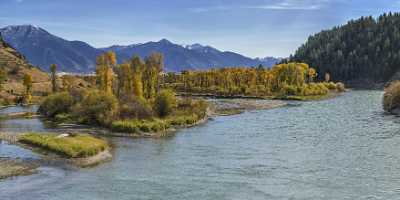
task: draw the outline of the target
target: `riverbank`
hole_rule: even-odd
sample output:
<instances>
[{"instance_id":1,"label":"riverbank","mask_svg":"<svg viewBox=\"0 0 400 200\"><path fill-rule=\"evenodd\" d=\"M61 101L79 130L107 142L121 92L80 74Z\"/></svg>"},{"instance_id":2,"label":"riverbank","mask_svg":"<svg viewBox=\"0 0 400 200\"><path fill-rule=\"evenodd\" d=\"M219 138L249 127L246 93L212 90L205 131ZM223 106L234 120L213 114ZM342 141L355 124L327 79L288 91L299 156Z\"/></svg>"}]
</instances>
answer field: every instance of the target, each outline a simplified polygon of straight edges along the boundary
<instances>
[{"instance_id":1,"label":"riverbank","mask_svg":"<svg viewBox=\"0 0 400 200\"><path fill-rule=\"evenodd\" d=\"M347 91L341 92L332 92L332 91L325 95L321 95L305 96L299 96L295 95L283 96L281 97L279 96L269 98L272 99L286 101L316 101L325 100L338 97L339 96L348 91L348 89L345 90Z\"/></svg>"},{"instance_id":2,"label":"riverbank","mask_svg":"<svg viewBox=\"0 0 400 200\"><path fill-rule=\"evenodd\" d=\"M118 126L116 123L113 127L107 129L103 128L98 128L89 133L96 135L111 137L122 137L145 138L153 138L170 137L175 135L179 131L183 129L192 127L200 125L206 123L211 117L211 115L207 114L203 118L199 119L189 118L175 119L171 121L171 119L158 120L151 122L139 122L139 124L135 124L139 121L120 121Z\"/></svg>"},{"instance_id":3,"label":"riverbank","mask_svg":"<svg viewBox=\"0 0 400 200\"><path fill-rule=\"evenodd\" d=\"M210 116L220 116L233 115L240 114L246 111L255 110L260 110L271 109L286 106L287 102L279 100L265 100L250 98L239 98L235 99L208 99L207 101L209 102L210 106Z\"/></svg>"},{"instance_id":4,"label":"riverbank","mask_svg":"<svg viewBox=\"0 0 400 200\"><path fill-rule=\"evenodd\" d=\"M36 173L36 169L40 166L32 162L20 161L22 160L7 158L0 158L0 180L12 177L19 176L30 175Z\"/></svg>"},{"instance_id":5,"label":"riverbank","mask_svg":"<svg viewBox=\"0 0 400 200\"><path fill-rule=\"evenodd\" d=\"M32 118L39 117L41 116L34 112L15 112L11 113L3 114L0 116L0 119L9 119L26 118Z\"/></svg>"}]
</instances>

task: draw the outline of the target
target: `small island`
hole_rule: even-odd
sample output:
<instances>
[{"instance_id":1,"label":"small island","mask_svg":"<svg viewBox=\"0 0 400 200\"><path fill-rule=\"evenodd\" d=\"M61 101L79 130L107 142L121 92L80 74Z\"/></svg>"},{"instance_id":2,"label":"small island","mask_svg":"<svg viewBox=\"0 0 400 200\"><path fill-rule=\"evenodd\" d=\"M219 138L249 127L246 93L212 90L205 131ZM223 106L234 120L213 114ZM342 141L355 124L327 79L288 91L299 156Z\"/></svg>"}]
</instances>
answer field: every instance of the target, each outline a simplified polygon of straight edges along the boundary
<instances>
[{"instance_id":1,"label":"small island","mask_svg":"<svg viewBox=\"0 0 400 200\"><path fill-rule=\"evenodd\" d=\"M54 133L24 133L20 135L1 133L0 135L0 139L7 141L13 144L16 144L24 148L30 149L43 156L44 159L55 159L65 161L69 164L72 164L79 167L87 167L96 165L109 160L112 158L111 149L107 141L87 134L69 133L58 134ZM9 160L3 160L2 164L7 164L16 168L26 169L28 170L35 169L32 167L23 167L26 166L33 166L26 163L8 159ZM10 170L11 173L14 170Z\"/></svg>"},{"instance_id":2,"label":"small island","mask_svg":"<svg viewBox=\"0 0 400 200\"><path fill-rule=\"evenodd\" d=\"M65 159L69 163L73 164L80 167L86 167L91 166L110 160L112 157L108 143L104 140L85 134L60 134L60 135L48 133L44 134L38 133L27 133L21 135L18 139L19 142L26 145L30 148L39 152L46 154L55 154L59 156L59 158Z\"/></svg>"},{"instance_id":3,"label":"small island","mask_svg":"<svg viewBox=\"0 0 400 200\"><path fill-rule=\"evenodd\" d=\"M62 86L58 85L57 78L55 74L56 69L53 65L52 72L52 94L43 99L40 105L38 112L47 119L60 123L72 123L104 128L108 130L105 134L109 136L159 137L166 136L173 132L178 128L191 126L206 121L208 117L208 106L207 102L201 99L196 99L177 96L175 92L169 88L162 87L163 55L156 53L152 54L144 60L136 56L121 65L117 65L115 53L110 52L100 55L97 59L97 67L95 76L78 77L91 85L85 88L75 87L69 82L63 82Z\"/></svg>"}]
</instances>

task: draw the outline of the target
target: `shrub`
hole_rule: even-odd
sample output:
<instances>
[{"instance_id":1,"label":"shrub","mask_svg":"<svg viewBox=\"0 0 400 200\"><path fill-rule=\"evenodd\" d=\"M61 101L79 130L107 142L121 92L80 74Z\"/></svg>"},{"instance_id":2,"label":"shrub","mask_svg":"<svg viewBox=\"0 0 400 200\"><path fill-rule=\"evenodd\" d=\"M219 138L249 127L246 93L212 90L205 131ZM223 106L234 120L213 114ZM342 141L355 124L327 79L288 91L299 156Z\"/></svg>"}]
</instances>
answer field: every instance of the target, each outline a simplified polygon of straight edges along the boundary
<instances>
[{"instance_id":1,"label":"shrub","mask_svg":"<svg viewBox=\"0 0 400 200\"><path fill-rule=\"evenodd\" d=\"M65 137L59 138L54 134L48 134L44 135L32 133L27 133L29 134L24 134L20 137L20 141L24 143L39 147L60 154L64 155L71 158L79 158L93 156L107 149L108 147L108 143L100 139L87 135L78 134L74 136Z\"/></svg>"},{"instance_id":2,"label":"shrub","mask_svg":"<svg viewBox=\"0 0 400 200\"><path fill-rule=\"evenodd\" d=\"M134 118L143 119L149 119L153 117L153 113L150 105L143 99L135 98L133 98L128 101L121 102L120 109L120 118L125 119L130 119Z\"/></svg>"},{"instance_id":3,"label":"shrub","mask_svg":"<svg viewBox=\"0 0 400 200\"><path fill-rule=\"evenodd\" d=\"M284 84L285 85L281 88L280 93L281 91L281 95L285 96L290 95L296 95L297 93L297 88L296 86Z\"/></svg>"},{"instance_id":4,"label":"shrub","mask_svg":"<svg viewBox=\"0 0 400 200\"><path fill-rule=\"evenodd\" d=\"M395 109L400 107L400 81L395 81L391 83L385 90L383 98L383 109L387 112L391 112Z\"/></svg>"},{"instance_id":5,"label":"shrub","mask_svg":"<svg viewBox=\"0 0 400 200\"><path fill-rule=\"evenodd\" d=\"M155 100L154 105L154 109L158 116L160 117L164 117L172 113L174 109L175 109L177 105L177 101L176 96L174 92L170 90L164 90L160 91Z\"/></svg>"},{"instance_id":6,"label":"shrub","mask_svg":"<svg viewBox=\"0 0 400 200\"><path fill-rule=\"evenodd\" d=\"M307 84L304 86L304 90L303 95L305 96L309 96L324 95L328 93L329 91L329 90L325 85L324 83L309 83L311 84Z\"/></svg>"},{"instance_id":7,"label":"shrub","mask_svg":"<svg viewBox=\"0 0 400 200\"><path fill-rule=\"evenodd\" d=\"M61 113L59 114L58 114L54 116L54 120L57 122L66 122L71 121L72 117L70 114Z\"/></svg>"},{"instance_id":8,"label":"shrub","mask_svg":"<svg viewBox=\"0 0 400 200\"><path fill-rule=\"evenodd\" d=\"M329 93L329 89L322 83L318 83L316 84L318 89L317 88L316 95L324 95L328 93Z\"/></svg>"},{"instance_id":9,"label":"shrub","mask_svg":"<svg viewBox=\"0 0 400 200\"><path fill-rule=\"evenodd\" d=\"M167 124L170 124L172 126L182 126L195 124L198 121L199 117L195 114L191 114L193 115L176 116L172 117L167 120Z\"/></svg>"},{"instance_id":10,"label":"shrub","mask_svg":"<svg viewBox=\"0 0 400 200\"><path fill-rule=\"evenodd\" d=\"M192 111L192 113L196 115L197 117L202 118L206 117L207 114L208 104L205 100L201 99L193 102L191 107Z\"/></svg>"},{"instance_id":11,"label":"shrub","mask_svg":"<svg viewBox=\"0 0 400 200\"><path fill-rule=\"evenodd\" d=\"M53 94L45 98L41 104L38 110L38 112L47 117L53 117L57 115L58 114L68 113L70 110L74 102L73 101L72 97L66 92L61 92L63 93L59 93Z\"/></svg>"},{"instance_id":12,"label":"shrub","mask_svg":"<svg viewBox=\"0 0 400 200\"><path fill-rule=\"evenodd\" d=\"M171 125L166 122L167 121L159 120L118 120L120 121L115 121L111 124L111 128L113 131L129 133L138 133L139 131L146 132L157 132L166 130Z\"/></svg>"},{"instance_id":13,"label":"shrub","mask_svg":"<svg viewBox=\"0 0 400 200\"><path fill-rule=\"evenodd\" d=\"M111 127L112 130L118 132L136 133L138 133L140 129L139 127L139 123L136 119L135 121L133 120L128 121L126 120L122 120L120 121L116 121L112 122Z\"/></svg>"},{"instance_id":14,"label":"shrub","mask_svg":"<svg viewBox=\"0 0 400 200\"><path fill-rule=\"evenodd\" d=\"M336 82L336 87L338 92L344 92L345 90L345 85L343 83L339 82L337 84Z\"/></svg>"},{"instance_id":15,"label":"shrub","mask_svg":"<svg viewBox=\"0 0 400 200\"><path fill-rule=\"evenodd\" d=\"M208 103L204 100L202 99L197 99L195 100L191 98L184 98L178 101L178 109L174 112L173 117L186 116L192 115L195 114L199 118L203 118L206 116L208 107Z\"/></svg>"},{"instance_id":16,"label":"shrub","mask_svg":"<svg viewBox=\"0 0 400 200\"><path fill-rule=\"evenodd\" d=\"M118 101L115 96L102 92L95 90L89 92L83 97L82 101L76 104L73 109L73 115L77 117L81 123L91 124L92 123L103 125L108 125L117 117L118 113L119 106Z\"/></svg>"},{"instance_id":17,"label":"shrub","mask_svg":"<svg viewBox=\"0 0 400 200\"><path fill-rule=\"evenodd\" d=\"M336 90L337 89L337 85L333 82L324 82L324 84L323 82L324 86L330 90Z\"/></svg>"}]
</instances>

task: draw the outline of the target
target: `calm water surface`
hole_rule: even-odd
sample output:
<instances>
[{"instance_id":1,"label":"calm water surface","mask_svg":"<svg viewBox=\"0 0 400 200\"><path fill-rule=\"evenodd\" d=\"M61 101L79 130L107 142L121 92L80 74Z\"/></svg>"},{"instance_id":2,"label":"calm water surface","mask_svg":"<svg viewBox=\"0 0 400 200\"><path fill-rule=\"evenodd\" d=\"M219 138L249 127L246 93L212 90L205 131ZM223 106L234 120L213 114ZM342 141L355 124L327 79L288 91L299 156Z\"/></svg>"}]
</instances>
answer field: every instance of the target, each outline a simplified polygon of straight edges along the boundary
<instances>
[{"instance_id":1,"label":"calm water surface","mask_svg":"<svg viewBox=\"0 0 400 200\"><path fill-rule=\"evenodd\" d=\"M53 200L164 199L197 199L201 200L232 199L295 199L369 199L400 199L400 118L383 115L381 108L382 91L354 91L337 98L324 101L303 103L299 106L260 111L248 112L237 116L218 117L204 125L182 131L174 137L166 139L136 139L118 138L112 139L116 147L115 157L113 161L95 168L75 170L48 166L41 167L39 174L0 181L0 200ZM26 121L12 120L2 122L1 126L5 129L10 130L18 128L40 130L47 129L37 120ZM2 143L0 147L0 156L8 156L35 157L31 152Z\"/></svg>"}]
</instances>

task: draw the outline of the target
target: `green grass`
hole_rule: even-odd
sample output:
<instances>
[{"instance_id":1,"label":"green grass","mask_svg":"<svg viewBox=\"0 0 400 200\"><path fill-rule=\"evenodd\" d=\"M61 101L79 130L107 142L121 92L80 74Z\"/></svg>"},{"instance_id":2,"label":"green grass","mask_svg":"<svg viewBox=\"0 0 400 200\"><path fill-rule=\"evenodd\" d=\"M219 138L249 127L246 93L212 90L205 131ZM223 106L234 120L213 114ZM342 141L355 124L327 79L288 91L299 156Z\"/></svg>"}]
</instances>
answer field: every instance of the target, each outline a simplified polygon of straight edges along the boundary
<instances>
[{"instance_id":1,"label":"green grass","mask_svg":"<svg viewBox=\"0 0 400 200\"><path fill-rule=\"evenodd\" d=\"M111 125L111 129L112 131L128 133L152 132L157 132L164 131L169 128L173 126L180 126L193 125L200 119L194 114L190 115L178 116L171 116L167 118L163 119L158 118L150 120L139 120L135 119L129 120L122 120L114 121Z\"/></svg>"},{"instance_id":2,"label":"green grass","mask_svg":"<svg viewBox=\"0 0 400 200\"><path fill-rule=\"evenodd\" d=\"M99 139L89 135L79 134L75 136L65 137L61 138L57 138L57 135L53 134L44 134L30 133L26 133L19 137L21 142L30 145L37 147L71 158L83 158L93 156L107 149L108 145L106 141Z\"/></svg>"},{"instance_id":3,"label":"green grass","mask_svg":"<svg viewBox=\"0 0 400 200\"><path fill-rule=\"evenodd\" d=\"M134 119L132 120L121 120L115 121L111 124L111 128L113 131L120 132L132 133L147 132L158 132L166 129L169 128L167 123L165 121L156 119L157 120L140 120Z\"/></svg>"}]
</instances>

